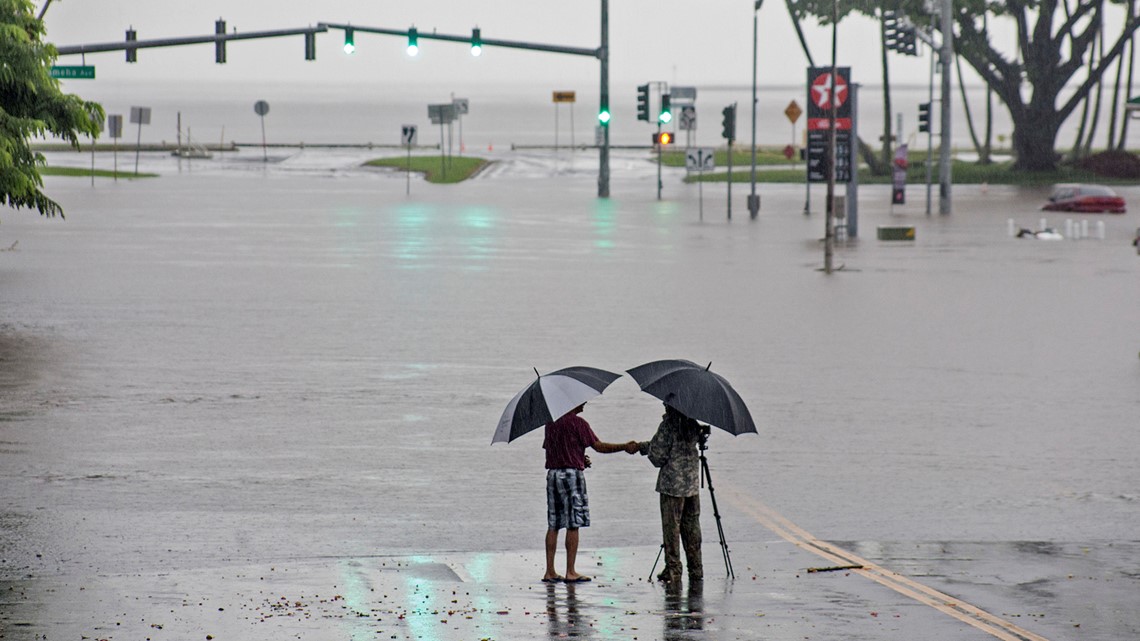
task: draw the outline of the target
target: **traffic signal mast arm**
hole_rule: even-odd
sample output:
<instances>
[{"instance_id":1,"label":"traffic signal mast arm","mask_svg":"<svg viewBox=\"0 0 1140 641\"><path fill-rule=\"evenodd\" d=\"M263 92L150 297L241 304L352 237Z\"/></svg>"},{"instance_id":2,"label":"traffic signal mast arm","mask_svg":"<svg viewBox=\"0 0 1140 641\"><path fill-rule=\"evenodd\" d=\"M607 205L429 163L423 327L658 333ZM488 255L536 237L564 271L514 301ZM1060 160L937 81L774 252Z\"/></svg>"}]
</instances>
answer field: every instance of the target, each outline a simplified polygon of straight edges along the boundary
<instances>
[{"instance_id":1,"label":"traffic signal mast arm","mask_svg":"<svg viewBox=\"0 0 1140 641\"><path fill-rule=\"evenodd\" d=\"M533 50L584 56L601 59L603 53L601 48L588 48L574 47L517 41L483 38L480 33L480 46L484 48L489 47L500 47ZM406 37L410 35L409 30L391 29L332 23L319 23L318 27L323 27L327 29L351 29L358 33L368 33ZM470 45L473 39L473 34L465 35L450 35L417 31L418 40L434 40L463 43Z\"/></svg>"},{"instance_id":2,"label":"traffic signal mast arm","mask_svg":"<svg viewBox=\"0 0 1140 641\"><path fill-rule=\"evenodd\" d=\"M258 39L327 32L327 26L319 25L314 27L281 30L218 34L172 38L143 40L64 46L56 46L58 55L72 55L162 47L224 42L238 40Z\"/></svg>"},{"instance_id":3,"label":"traffic signal mast arm","mask_svg":"<svg viewBox=\"0 0 1140 641\"><path fill-rule=\"evenodd\" d=\"M345 24L319 23L314 27L267 31L247 32L129 41L63 46L57 46L58 55L74 55L175 46L278 37L326 32L331 29L351 30L357 33L370 33L408 37L411 31L358 26ZM495 46L584 56L601 59L602 48L586 48L481 38L481 47ZM452 35L417 32L418 39L457 42L471 45L473 35Z\"/></svg>"},{"instance_id":4,"label":"traffic signal mast arm","mask_svg":"<svg viewBox=\"0 0 1140 641\"><path fill-rule=\"evenodd\" d=\"M903 17L900 21L900 28L904 28L909 29L911 34L916 38L928 46L933 50L937 52L941 49L941 44L935 41L932 34L923 29L919 28L915 25L907 18Z\"/></svg>"}]
</instances>

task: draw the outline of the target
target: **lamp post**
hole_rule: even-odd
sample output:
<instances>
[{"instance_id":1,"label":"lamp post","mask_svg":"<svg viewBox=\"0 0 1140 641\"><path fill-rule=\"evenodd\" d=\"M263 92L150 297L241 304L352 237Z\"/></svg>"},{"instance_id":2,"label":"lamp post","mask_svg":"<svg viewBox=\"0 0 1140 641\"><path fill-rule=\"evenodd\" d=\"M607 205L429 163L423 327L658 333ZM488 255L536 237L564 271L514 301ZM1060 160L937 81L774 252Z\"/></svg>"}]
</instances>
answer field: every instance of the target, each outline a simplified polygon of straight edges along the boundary
<instances>
[{"instance_id":1,"label":"lamp post","mask_svg":"<svg viewBox=\"0 0 1140 641\"><path fill-rule=\"evenodd\" d=\"M753 41L753 50L751 129L751 162L750 179L751 187L748 202L748 207L751 219L756 219L760 208L760 202L756 192L756 122L757 100L757 62L758 52L757 48L758 18L758 12L764 0L754 0Z\"/></svg>"}]
</instances>

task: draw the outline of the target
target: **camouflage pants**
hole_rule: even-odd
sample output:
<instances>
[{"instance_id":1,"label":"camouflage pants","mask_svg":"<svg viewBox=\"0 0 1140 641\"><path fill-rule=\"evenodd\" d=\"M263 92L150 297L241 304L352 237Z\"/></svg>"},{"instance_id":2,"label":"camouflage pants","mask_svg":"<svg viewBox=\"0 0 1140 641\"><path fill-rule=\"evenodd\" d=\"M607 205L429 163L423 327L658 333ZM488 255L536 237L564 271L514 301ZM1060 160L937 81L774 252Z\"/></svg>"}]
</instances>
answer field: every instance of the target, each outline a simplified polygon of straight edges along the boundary
<instances>
[{"instance_id":1,"label":"camouflage pants","mask_svg":"<svg viewBox=\"0 0 1140 641\"><path fill-rule=\"evenodd\" d=\"M690 581L703 579L703 567L701 549L702 537L699 520L700 514L700 504L699 495L687 497L676 497L660 493L660 503L665 559L665 568L659 577L666 581L677 581L681 579L682 568L680 556L680 547L684 548Z\"/></svg>"}]
</instances>

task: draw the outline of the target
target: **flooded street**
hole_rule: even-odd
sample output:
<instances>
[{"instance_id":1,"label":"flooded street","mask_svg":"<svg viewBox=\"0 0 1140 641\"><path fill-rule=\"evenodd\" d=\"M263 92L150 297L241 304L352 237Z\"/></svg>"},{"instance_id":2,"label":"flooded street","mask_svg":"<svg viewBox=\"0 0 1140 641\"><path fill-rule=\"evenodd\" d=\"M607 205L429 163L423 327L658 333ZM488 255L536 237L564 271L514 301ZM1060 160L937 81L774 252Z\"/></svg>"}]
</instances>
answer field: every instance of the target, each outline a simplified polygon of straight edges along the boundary
<instances>
[{"instance_id":1,"label":"flooded street","mask_svg":"<svg viewBox=\"0 0 1140 641\"><path fill-rule=\"evenodd\" d=\"M64 206L67 220L48 220L27 212L3 211L0 271L0 585L23 590L41 578L97 585L137 574L210 571L309 559L540 550L544 526L542 436L489 446L505 403L539 372L583 364L619 372L662 357L706 362L733 383L750 408L760 433L735 438L714 429L708 456L726 536L736 550L776 537L753 513L757 501L823 540L845 542L884 565L911 549L944 543L974 549L976 559L1028 543L1067 550L1136 544L1140 523L1140 257L1131 245L1138 214L1088 216L1106 224L1105 238L1050 242L1010 238L1006 222L1037 228L1046 189L956 186L953 216L924 216L920 187L892 214L886 185L862 188L859 238L837 248L838 273L822 274L823 190L813 192L814 215L803 216L803 185L759 185L764 204L758 221L749 221L740 184L731 221L725 220L725 185L705 185L702 222L697 189L667 171L664 201L656 201L653 168L636 156L616 156L611 200L597 200L593 154L574 160L510 156L474 181L439 187L379 172L342 170L336 151L273 168L213 167L131 182L47 177L47 192ZM653 468L641 457L596 454L589 475L594 524L582 537L583 548L656 547L660 536ZM662 408L625 375L582 414L604 441L648 440ZM1124 555L1118 582L1102 590L1123 607L1138 606L1136 556ZM1135 608L1124 624L1087 622L1080 638L1107 641L1140 629ZM47 595L44 619L20 610L36 632L54 632L52 618L68 606ZM880 224L915 225L915 242L876 241ZM705 504L705 541L716 544L711 508ZM1132 213L1140 208L1140 188L1124 188Z\"/></svg>"}]
</instances>

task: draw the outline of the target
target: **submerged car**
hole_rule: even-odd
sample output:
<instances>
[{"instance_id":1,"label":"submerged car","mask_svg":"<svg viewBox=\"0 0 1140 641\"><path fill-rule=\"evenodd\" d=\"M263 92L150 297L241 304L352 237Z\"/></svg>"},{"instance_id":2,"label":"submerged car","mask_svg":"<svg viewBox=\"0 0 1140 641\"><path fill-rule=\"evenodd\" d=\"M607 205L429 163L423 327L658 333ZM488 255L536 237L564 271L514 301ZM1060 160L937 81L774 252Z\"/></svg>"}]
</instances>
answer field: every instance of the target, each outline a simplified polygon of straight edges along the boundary
<instances>
[{"instance_id":1,"label":"submerged car","mask_svg":"<svg viewBox=\"0 0 1140 641\"><path fill-rule=\"evenodd\" d=\"M1126 208L1124 200L1108 187L1099 185L1081 184L1058 184L1042 209L1049 211L1061 211L1091 213L1105 212L1117 214L1122 214L1126 212Z\"/></svg>"}]
</instances>

